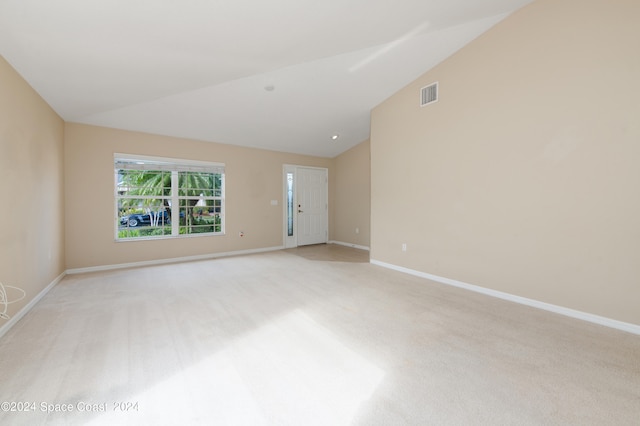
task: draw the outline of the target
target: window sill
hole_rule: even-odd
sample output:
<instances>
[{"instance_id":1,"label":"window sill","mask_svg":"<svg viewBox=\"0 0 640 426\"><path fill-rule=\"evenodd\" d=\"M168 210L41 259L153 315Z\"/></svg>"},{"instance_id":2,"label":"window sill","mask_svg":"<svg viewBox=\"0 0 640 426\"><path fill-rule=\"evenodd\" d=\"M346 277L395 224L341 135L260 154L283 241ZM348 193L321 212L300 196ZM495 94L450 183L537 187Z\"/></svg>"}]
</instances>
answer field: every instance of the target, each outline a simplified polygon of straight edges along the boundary
<instances>
[{"instance_id":1,"label":"window sill","mask_svg":"<svg viewBox=\"0 0 640 426\"><path fill-rule=\"evenodd\" d=\"M166 240L175 239L183 239L198 238L207 237L224 236L225 234L223 231L218 233L210 233L190 234L186 234L175 236L170 235L158 236L141 237L129 238L116 238L113 240L117 243L127 242L142 241Z\"/></svg>"}]
</instances>

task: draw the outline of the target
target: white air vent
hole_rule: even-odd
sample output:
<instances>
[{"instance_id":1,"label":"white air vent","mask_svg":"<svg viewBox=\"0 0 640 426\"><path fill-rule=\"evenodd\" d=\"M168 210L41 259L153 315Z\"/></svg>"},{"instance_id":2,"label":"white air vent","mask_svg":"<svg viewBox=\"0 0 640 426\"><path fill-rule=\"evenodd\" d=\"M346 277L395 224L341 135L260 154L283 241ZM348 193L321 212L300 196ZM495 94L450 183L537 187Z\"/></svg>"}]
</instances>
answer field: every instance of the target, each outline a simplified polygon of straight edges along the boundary
<instances>
[{"instance_id":1,"label":"white air vent","mask_svg":"<svg viewBox=\"0 0 640 426\"><path fill-rule=\"evenodd\" d=\"M420 98L420 106L424 106L438 101L438 82L435 82L421 89Z\"/></svg>"}]
</instances>

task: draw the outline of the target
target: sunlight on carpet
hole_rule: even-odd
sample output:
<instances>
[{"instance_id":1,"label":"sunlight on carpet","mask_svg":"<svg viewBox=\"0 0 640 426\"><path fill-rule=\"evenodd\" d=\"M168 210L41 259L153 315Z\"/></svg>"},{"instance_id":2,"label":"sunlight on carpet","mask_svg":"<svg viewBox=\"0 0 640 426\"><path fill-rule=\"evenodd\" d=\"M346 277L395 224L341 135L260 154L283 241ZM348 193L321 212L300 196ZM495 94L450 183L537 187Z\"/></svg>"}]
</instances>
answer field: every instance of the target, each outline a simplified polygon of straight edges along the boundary
<instances>
[{"instance_id":1,"label":"sunlight on carpet","mask_svg":"<svg viewBox=\"0 0 640 426\"><path fill-rule=\"evenodd\" d=\"M369 399L383 379L384 372L369 361L341 343L340 339L301 310L297 309L233 341L223 350L209 356L130 398L139 402L140 411L128 419L162 424L211 421L217 424L266 424L345 425L352 422L361 404ZM118 420L118 413L107 413L95 420L94 424L103 424Z\"/></svg>"}]
</instances>

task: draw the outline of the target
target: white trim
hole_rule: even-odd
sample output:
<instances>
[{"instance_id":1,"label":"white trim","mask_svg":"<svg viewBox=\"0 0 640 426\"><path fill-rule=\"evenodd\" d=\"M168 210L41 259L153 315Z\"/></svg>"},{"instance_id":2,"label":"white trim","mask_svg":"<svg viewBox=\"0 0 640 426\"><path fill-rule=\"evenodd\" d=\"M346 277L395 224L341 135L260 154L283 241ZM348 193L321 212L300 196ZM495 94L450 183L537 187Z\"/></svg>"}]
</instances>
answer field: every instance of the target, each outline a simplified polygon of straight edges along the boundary
<instances>
[{"instance_id":1,"label":"white trim","mask_svg":"<svg viewBox=\"0 0 640 426\"><path fill-rule=\"evenodd\" d=\"M83 268L69 269L65 272L70 275L85 273L104 271L129 268L147 266L159 265L184 262L203 260L225 257L258 253L281 250L285 248L282 246L275 246L277 247L272 247L216 253L175 258L171 258L137 262L89 267Z\"/></svg>"},{"instance_id":2,"label":"white trim","mask_svg":"<svg viewBox=\"0 0 640 426\"><path fill-rule=\"evenodd\" d=\"M193 167L206 169L211 168L225 168L225 163L208 161L186 159L182 158L176 158L152 156L120 153L114 153L114 165L118 159L125 160L138 160L142 162L150 162L165 166L193 166Z\"/></svg>"},{"instance_id":3,"label":"white trim","mask_svg":"<svg viewBox=\"0 0 640 426\"><path fill-rule=\"evenodd\" d=\"M628 323L576 310L531 299L502 292L471 284L414 270L383 262L371 258L369 263L390 269L409 274L441 283L461 288L494 297L559 314L608 327L628 332L634 334L640 335L640 325Z\"/></svg>"},{"instance_id":4,"label":"white trim","mask_svg":"<svg viewBox=\"0 0 640 426\"><path fill-rule=\"evenodd\" d=\"M64 278L67 273L66 271L57 277L46 287L41 291L33 298L17 313L10 318L8 322L3 325L0 329L0 339L27 313L56 285Z\"/></svg>"},{"instance_id":5,"label":"white trim","mask_svg":"<svg viewBox=\"0 0 640 426\"><path fill-rule=\"evenodd\" d=\"M344 242L332 240L331 240L327 242L329 243L327 244L333 244L345 246L363 250L370 251L370 248L366 246L363 246L355 244Z\"/></svg>"}]
</instances>

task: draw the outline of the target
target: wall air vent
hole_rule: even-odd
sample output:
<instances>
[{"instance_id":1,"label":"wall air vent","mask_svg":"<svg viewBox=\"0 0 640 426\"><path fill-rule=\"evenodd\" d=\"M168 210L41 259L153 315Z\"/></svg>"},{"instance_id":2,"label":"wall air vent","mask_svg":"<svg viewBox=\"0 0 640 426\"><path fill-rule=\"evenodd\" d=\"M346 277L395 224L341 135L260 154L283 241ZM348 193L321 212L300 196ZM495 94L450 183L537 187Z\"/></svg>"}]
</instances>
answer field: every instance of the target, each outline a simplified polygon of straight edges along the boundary
<instances>
[{"instance_id":1,"label":"wall air vent","mask_svg":"<svg viewBox=\"0 0 640 426\"><path fill-rule=\"evenodd\" d=\"M420 106L424 106L438 101L438 82L436 82L422 88L420 95Z\"/></svg>"}]
</instances>

